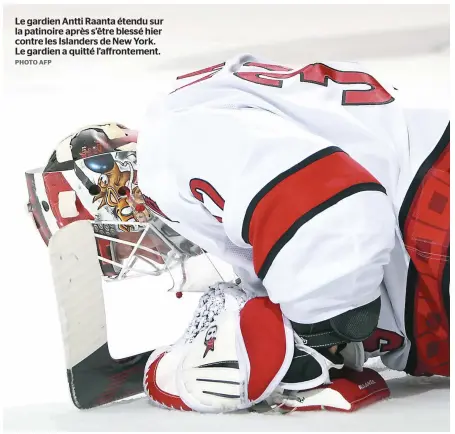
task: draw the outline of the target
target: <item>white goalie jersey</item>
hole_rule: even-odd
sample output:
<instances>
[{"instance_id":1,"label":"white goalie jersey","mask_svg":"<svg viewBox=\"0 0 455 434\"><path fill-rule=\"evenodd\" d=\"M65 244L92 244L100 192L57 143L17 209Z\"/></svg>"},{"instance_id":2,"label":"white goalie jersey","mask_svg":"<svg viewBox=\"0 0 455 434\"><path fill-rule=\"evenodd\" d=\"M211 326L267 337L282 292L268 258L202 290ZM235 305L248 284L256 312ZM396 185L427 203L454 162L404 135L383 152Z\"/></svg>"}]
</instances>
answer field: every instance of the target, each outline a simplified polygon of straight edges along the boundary
<instances>
[{"instance_id":1,"label":"white goalie jersey","mask_svg":"<svg viewBox=\"0 0 455 434\"><path fill-rule=\"evenodd\" d=\"M164 217L172 228L207 251L232 264L246 290L257 295L268 295L289 319L302 323L313 323L328 319L382 297L382 309L377 331L364 345L370 354L383 354L383 360L390 368L424 371L430 368L409 365L413 325L408 321L417 306L410 295L408 271L413 252L421 251L419 231L408 218L414 206L409 191L420 186L411 184L425 161L438 150L431 171L446 182L445 168L448 145L448 114L443 111L410 110L404 107L395 88L379 81L361 65L353 63L315 63L298 69L277 65L244 54L226 62L178 77L176 88L164 101L154 102L138 139L138 181L149 205ZM436 235L430 236L430 257L448 257L448 237ZM447 212L444 191L438 191L441 196L432 207L442 215ZM436 278L444 279L445 262L441 258Z\"/></svg>"}]
</instances>

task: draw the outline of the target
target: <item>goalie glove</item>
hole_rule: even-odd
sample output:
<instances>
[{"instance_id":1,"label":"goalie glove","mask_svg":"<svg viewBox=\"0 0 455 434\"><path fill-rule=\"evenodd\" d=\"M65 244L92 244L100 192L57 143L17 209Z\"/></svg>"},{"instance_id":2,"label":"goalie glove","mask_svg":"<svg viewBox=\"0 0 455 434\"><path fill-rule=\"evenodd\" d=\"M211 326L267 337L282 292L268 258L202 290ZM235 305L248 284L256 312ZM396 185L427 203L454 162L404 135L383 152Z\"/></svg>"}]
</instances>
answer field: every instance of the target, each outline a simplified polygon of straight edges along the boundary
<instances>
[{"instance_id":1,"label":"goalie glove","mask_svg":"<svg viewBox=\"0 0 455 434\"><path fill-rule=\"evenodd\" d=\"M201 299L193 319L183 337L172 346L154 351L147 362L144 377L144 388L152 403L169 408L202 412L228 412L248 408L270 396L289 368L294 352L293 331L289 322L282 314L280 308L265 297L249 299L239 287L233 284L222 283L208 291Z\"/></svg>"}]
</instances>

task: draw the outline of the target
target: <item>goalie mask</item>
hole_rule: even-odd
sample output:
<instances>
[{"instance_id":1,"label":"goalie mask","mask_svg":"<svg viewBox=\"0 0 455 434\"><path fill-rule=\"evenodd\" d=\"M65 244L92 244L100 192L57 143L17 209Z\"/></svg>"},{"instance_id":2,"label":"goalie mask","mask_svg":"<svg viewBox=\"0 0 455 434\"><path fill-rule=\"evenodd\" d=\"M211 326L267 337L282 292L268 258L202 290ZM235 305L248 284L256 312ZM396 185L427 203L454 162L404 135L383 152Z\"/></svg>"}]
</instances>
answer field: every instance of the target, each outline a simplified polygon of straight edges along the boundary
<instances>
[{"instance_id":1,"label":"goalie mask","mask_svg":"<svg viewBox=\"0 0 455 434\"><path fill-rule=\"evenodd\" d=\"M137 132L115 123L86 127L63 140L53 153L46 166L26 173L29 198L28 208L46 245L57 230L79 220L91 220L102 272L106 279L112 280L141 275L160 275L165 271L174 270L171 276L175 290L181 290L188 275L185 263L190 258L201 255L203 251L197 246L178 234L159 218L145 201L137 183L136 151ZM176 286L175 270L178 270L179 282Z\"/></svg>"}]
</instances>

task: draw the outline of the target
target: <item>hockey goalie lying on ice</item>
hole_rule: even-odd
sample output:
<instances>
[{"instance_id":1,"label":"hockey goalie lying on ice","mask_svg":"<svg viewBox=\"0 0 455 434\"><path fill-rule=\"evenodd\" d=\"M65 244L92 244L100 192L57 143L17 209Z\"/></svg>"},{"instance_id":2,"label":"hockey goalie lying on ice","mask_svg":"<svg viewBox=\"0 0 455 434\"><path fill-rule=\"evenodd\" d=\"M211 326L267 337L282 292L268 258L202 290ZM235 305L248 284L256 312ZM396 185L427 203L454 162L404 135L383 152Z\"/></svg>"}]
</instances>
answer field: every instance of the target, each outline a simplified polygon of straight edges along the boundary
<instances>
[{"instance_id":1,"label":"hockey goalie lying on ice","mask_svg":"<svg viewBox=\"0 0 455 434\"><path fill-rule=\"evenodd\" d=\"M247 408L300 410L326 408L351 410L388 396L387 385L377 373L362 366L369 357L380 355L385 366L414 375L449 375L449 118L445 111L406 108L395 88L385 85L356 63L316 63L295 70L246 55L178 77L175 90L161 102L154 101L140 134L117 124L89 126L61 141L45 168L27 174L30 208L40 232L49 247L57 295L62 315L68 374L73 402L83 409L139 393L143 386L152 403L169 408L207 412L224 412ZM107 349L100 271L108 281L144 274L172 276L174 291L205 290L190 325L177 342L128 359L112 360ZM206 256L206 252L232 265L238 279L223 283Z\"/></svg>"}]
</instances>

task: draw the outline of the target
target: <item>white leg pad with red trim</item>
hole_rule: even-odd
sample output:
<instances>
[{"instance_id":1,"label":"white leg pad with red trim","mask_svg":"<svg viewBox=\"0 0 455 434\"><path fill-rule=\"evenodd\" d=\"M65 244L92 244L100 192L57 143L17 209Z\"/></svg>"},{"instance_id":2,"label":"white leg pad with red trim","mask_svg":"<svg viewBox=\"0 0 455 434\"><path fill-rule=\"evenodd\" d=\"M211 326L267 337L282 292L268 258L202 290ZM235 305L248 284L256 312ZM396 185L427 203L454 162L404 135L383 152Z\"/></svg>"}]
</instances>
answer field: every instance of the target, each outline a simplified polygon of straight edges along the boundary
<instances>
[{"instance_id":1,"label":"white leg pad with red trim","mask_svg":"<svg viewBox=\"0 0 455 434\"><path fill-rule=\"evenodd\" d=\"M278 385L290 366L294 350L293 332L289 322L282 314L280 308L265 297L249 299L241 310L226 294L226 308L208 328L202 331L190 342L178 343L168 350L154 352L146 367L144 382L145 391L153 402L172 408L202 412L228 412L247 408L269 397Z\"/></svg>"},{"instance_id":2,"label":"white leg pad with red trim","mask_svg":"<svg viewBox=\"0 0 455 434\"><path fill-rule=\"evenodd\" d=\"M345 368L340 371L341 377L332 380L331 384L300 392L296 396L280 401L280 407L283 410L300 411L321 410L330 410L351 412L386 398L390 397L390 391L385 380L381 376L378 372L368 368L364 368L361 372Z\"/></svg>"}]
</instances>

